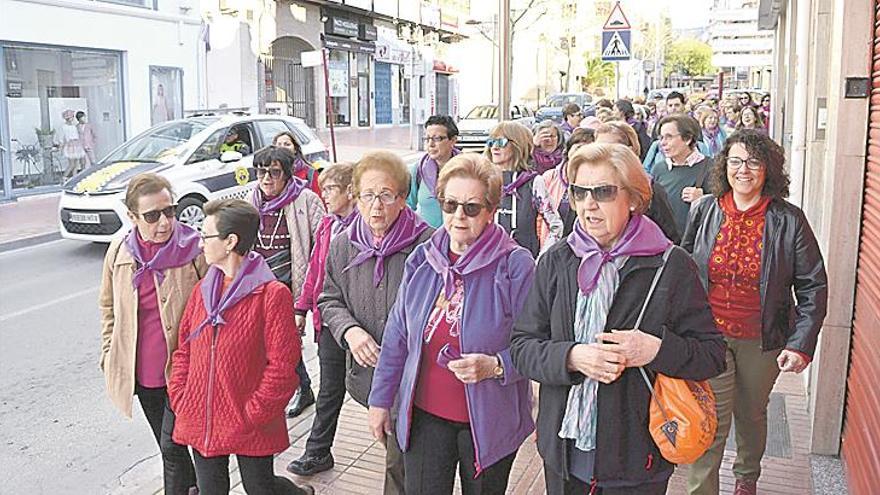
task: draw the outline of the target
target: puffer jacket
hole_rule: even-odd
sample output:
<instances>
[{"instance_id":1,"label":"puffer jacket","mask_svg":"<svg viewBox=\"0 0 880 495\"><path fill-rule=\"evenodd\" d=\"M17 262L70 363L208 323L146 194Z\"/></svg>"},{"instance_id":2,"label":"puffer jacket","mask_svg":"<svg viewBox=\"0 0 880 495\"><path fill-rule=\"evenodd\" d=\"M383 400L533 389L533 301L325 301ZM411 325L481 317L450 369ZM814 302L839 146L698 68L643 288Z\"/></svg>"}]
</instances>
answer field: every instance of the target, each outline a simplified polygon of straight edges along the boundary
<instances>
[{"instance_id":1,"label":"puffer jacket","mask_svg":"<svg viewBox=\"0 0 880 495\"><path fill-rule=\"evenodd\" d=\"M171 408L177 414L173 436L174 442L191 446L205 457L235 454L250 456L265 456L278 453L290 447L284 410L299 383L295 368L301 357L301 341L294 325L292 296L289 289L282 282L272 281L261 286L223 313L226 324L218 327L206 326L192 341L187 341L190 335L206 317L201 291L201 282L195 286L180 324L179 345L173 356L173 367L168 389Z\"/></svg>"},{"instance_id":2,"label":"puffer jacket","mask_svg":"<svg viewBox=\"0 0 880 495\"><path fill-rule=\"evenodd\" d=\"M99 299L99 307L101 318L101 349L99 363L104 375L108 394L114 405L127 417L132 417L132 405L135 383L138 330L138 293L132 289L132 278L137 268L135 261L122 238L112 241L105 255ZM204 257L201 253L196 259L181 266L165 270L162 284L154 277L159 303L160 316L168 350L165 373L167 382L171 373L171 356L177 347L178 337L178 326L192 289L208 270Z\"/></svg>"},{"instance_id":3,"label":"puffer jacket","mask_svg":"<svg viewBox=\"0 0 880 495\"><path fill-rule=\"evenodd\" d=\"M820 249L810 226L802 210L782 199L772 199L767 209L763 238L760 285L762 333L762 350L769 351L784 348L800 352L812 359L827 309L827 277ZM708 261L724 219L724 213L716 197L710 195L699 199L691 209L681 246L691 253L697 265L703 285L708 289Z\"/></svg>"}]
</instances>

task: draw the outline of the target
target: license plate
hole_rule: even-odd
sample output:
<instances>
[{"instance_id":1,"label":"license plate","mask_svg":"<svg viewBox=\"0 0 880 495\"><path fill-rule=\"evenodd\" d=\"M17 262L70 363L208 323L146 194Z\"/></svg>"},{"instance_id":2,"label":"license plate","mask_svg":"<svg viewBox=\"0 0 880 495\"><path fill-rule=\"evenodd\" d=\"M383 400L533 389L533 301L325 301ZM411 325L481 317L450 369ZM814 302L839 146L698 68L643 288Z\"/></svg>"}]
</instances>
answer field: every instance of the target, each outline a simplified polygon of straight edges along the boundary
<instances>
[{"instance_id":1,"label":"license plate","mask_svg":"<svg viewBox=\"0 0 880 495\"><path fill-rule=\"evenodd\" d=\"M70 213L70 221L75 223L94 224L100 224L100 219L99 214L95 213Z\"/></svg>"}]
</instances>

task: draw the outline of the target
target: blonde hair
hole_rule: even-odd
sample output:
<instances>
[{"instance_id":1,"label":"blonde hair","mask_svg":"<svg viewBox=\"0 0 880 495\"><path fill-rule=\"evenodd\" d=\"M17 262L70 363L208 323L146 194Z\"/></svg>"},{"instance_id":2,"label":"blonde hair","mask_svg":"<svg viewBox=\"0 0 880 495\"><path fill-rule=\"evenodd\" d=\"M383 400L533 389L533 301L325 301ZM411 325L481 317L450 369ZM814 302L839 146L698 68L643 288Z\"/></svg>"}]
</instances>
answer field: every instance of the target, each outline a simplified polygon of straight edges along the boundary
<instances>
[{"instance_id":1,"label":"blonde hair","mask_svg":"<svg viewBox=\"0 0 880 495\"><path fill-rule=\"evenodd\" d=\"M601 123L605 123L609 121L613 118L613 112L610 108L600 107L595 110L595 115Z\"/></svg>"},{"instance_id":2,"label":"blonde hair","mask_svg":"<svg viewBox=\"0 0 880 495\"><path fill-rule=\"evenodd\" d=\"M137 175L129 181L124 199L124 203L131 213L140 213L137 211L139 199L144 196L158 193L167 189L173 200L174 196L174 191L169 181L165 177L152 173L143 173Z\"/></svg>"},{"instance_id":3,"label":"blonde hair","mask_svg":"<svg viewBox=\"0 0 880 495\"><path fill-rule=\"evenodd\" d=\"M634 212L641 214L646 212L651 202L652 192L650 180L637 156L630 147L620 144L591 143L578 149L569 160L567 167L568 178L573 183L580 166L597 167L605 165L610 166L621 183L622 187L628 192L634 207Z\"/></svg>"},{"instance_id":4,"label":"blonde hair","mask_svg":"<svg viewBox=\"0 0 880 495\"><path fill-rule=\"evenodd\" d=\"M502 137L507 138L514 147L514 170L519 171L527 170L531 167L529 162L533 149L533 134L527 127L517 122L509 121L503 121L496 125L490 132L489 137L493 139ZM491 162L491 150L488 146L483 155Z\"/></svg>"},{"instance_id":5,"label":"blonde hair","mask_svg":"<svg viewBox=\"0 0 880 495\"><path fill-rule=\"evenodd\" d=\"M344 188L351 185L354 172L355 165L349 162L341 162L337 163L334 163L325 168L318 176L318 183L321 188L329 181L333 181Z\"/></svg>"},{"instance_id":6,"label":"blonde hair","mask_svg":"<svg viewBox=\"0 0 880 495\"><path fill-rule=\"evenodd\" d=\"M372 151L363 155L354 167L352 183L352 189L356 196L360 191L360 182L364 173L371 170L383 172L390 176L397 186L397 193L405 196L408 195L410 187L410 175L402 159L394 153L386 151Z\"/></svg>"},{"instance_id":7,"label":"blonde hair","mask_svg":"<svg viewBox=\"0 0 880 495\"><path fill-rule=\"evenodd\" d=\"M487 205L493 209L499 205L502 191L503 178L499 168L495 166L484 156L469 153L455 156L444 165L440 172L435 193L438 198L444 196L445 189L449 180L456 177L474 179L483 184L486 189L485 200Z\"/></svg>"},{"instance_id":8,"label":"blonde hair","mask_svg":"<svg viewBox=\"0 0 880 495\"><path fill-rule=\"evenodd\" d=\"M636 131L627 123L619 121L609 121L598 126L595 130L596 139L601 134L613 134L619 143L628 146L634 151L636 155L640 155L641 148Z\"/></svg>"}]
</instances>

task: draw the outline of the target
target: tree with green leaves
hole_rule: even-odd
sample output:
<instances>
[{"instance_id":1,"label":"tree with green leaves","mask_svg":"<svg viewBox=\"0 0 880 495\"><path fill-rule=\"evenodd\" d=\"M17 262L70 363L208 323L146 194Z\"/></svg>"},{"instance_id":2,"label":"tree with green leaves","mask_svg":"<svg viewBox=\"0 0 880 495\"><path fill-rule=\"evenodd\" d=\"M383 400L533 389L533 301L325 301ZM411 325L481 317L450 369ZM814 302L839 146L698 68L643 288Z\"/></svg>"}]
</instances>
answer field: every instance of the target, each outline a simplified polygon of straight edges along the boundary
<instances>
[{"instance_id":1,"label":"tree with green leaves","mask_svg":"<svg viewBox=\"0 0 880 495\"><path fill-rule=\"evenodd\" d=\"M615 68L613 63L604 61L599 57L590 57L585 54L585 75L581 78L581 83L584 90L598 87L609 88L614 83L615 73Z\"/></svg>"},{"instance_id":2,"label":"tree with green leaves","mask_svg":"<svg viewBox=\"0 0 880 495\"><path fill-rule=\"evenodd\" d=\"M666 58L667 62L666 67L668 76L673 73L678 73L688 76L699 76L711 74L715 71L711 62L712 54L712 50L709 45L696 39L692 39L688 38L675 41L670 45Z\"/></svg>"}]
</instances>

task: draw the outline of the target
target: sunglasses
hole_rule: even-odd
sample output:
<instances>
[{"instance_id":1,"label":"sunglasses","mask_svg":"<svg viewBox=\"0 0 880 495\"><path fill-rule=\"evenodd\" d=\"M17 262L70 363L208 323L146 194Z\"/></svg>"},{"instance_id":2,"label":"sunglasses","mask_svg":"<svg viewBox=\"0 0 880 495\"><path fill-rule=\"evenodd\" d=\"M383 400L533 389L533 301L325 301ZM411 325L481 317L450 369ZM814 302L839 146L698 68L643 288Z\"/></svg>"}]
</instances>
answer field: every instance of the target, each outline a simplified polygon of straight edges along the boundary
<instances>
[{"instance_id":1,"label":"sunglasses","mask_svg":"<svg viewBox=\"0 0 880 495\"><path fill-rule=\"evenodd\" d=\"M147 223L152 224L157 223L162 215L169 219L173 218L175 215L177 205L172 205L167 207L160 210L154 210L143 213L139 213Z\"/></svg>"},{"instance_id":2,"label":"sunglasses","mask_svg":"<svg viewBox=\"0 0 880 495\"><path fill-rule=\"evenodd\" d=\"M486 146L490 148L494 147L503 148L507 146L510 142L509 138L502 137L494 139L490 138L486 140Z\"/></svg>"},{"instance_id":3,"label":"sunglasses","mask_svg":"<svg viewBox=\"0 0 880 495\"><path fill-rule=\"evenodd\" d=\"M262 179L268 173L272 179L280 179L283 175L283 169L277 168L261 168L257 167L256 170L256 175L258 179Z\"/></svg>"},{"instance_id":4,"label":"sunglasses","mask_svg":"<svg viewBox=\"0 0 880 495\"><path fill-rule=\"evenodd\" d=\"M570 193L572 198L576 201L582 201L586 199L588 193L590 193L596 202L611 202L615 200L619 190L619 186L615 185L604 185L592 187L584 187L572 183L570 186Z\"/></svg>"},{"instance_id":5,"label":"sunglasses","mask_svg":"<svg viewBox=\"0 0 880 495\"><path fill-rule=\"evenodd\" d=\"M482 203L472 203L474 202L466 203L458 202L450 199L438 198L441 209L444 213L453 214L457 211L459 206L461 206L466 216L471 217L476 217L486 205Z\"/></svg>"}]
</instances>

